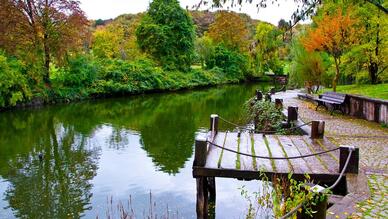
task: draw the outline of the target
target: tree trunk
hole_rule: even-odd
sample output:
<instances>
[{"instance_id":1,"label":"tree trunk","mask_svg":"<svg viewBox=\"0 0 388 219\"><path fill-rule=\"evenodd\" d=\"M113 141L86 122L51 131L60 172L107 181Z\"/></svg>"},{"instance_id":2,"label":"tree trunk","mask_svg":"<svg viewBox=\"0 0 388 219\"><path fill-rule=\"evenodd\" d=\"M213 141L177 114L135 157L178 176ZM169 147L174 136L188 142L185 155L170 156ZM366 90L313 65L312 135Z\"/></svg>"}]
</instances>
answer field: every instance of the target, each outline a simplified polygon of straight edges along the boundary
<instances>
[{"instance_id":1,"label":"tree trunk","mask_svg":"<svg viewBox=\"0 0 388 219\"><path fill-rule=\"evenodd\" d=\"M378 66L376 62L371 62L369 68L368 68L371 81L372 84L377 84L378 79L377 78L378 70Z\"/></svg>"},{"instance_id":2,"label":"tree trunk","mask_svg":"<svg viewBox=\"0 0 388 219\"><path fill-rule=\"evenodd\" d=\"M43 76L43 80L45 84L48 88L51 88L50 75L50 64L51 60L50 53L50 48L48 44L49 36L47 30L48 32L49 18L49 4L48 0L45 0L45 5L43 19L43 25L44 37L43 41L44 51L44 60L45 64L44 65L45 71Z\"/></svg>"},{"instance_id":3,"label":"tree trunk","mask_svg":"<svg viewBox=\"0 0 388 219\"><path fill-rule=\"evenodd\" d=\"M340 62L339 58L335 57L334 58L336 70L336 73L334 77L332 82L333 90L335 93L336 91L337 84L339 77L340 72L339 69L339 63L340 65L339 61Z\"/></svg>"},{"instance_id":4,"label":"tree trunk","mask_svg":"<svg viewBox=\"0 0 388 219\"><path fill-rule=\"evenodd\" d=\"M376 61L372 59L370 59L370 64L368 69L372 84L376 84L378 81L378 65ZM377 31L376 32L376 39L375 56L377 60L379 53L379 45L380 41L379 37L380 27L379 22L376 27ZM378 14L378 18L380 17Z\"/></svg>"},{"instance_id":5,"label":"tree trunk","mask_svg":"<svg viewBox=\"0 0 388 219\"><path fill-rule=\"evenodd\" d=\"M45 64L44 67L44 71L43 80L45 84L48 88L51 88L50 73L50 61L51 63L50 50L48 45L48 37L46 33L44 35L44 43L43 41L44 47L44 60Z\"/></svg>"}]
</instances>

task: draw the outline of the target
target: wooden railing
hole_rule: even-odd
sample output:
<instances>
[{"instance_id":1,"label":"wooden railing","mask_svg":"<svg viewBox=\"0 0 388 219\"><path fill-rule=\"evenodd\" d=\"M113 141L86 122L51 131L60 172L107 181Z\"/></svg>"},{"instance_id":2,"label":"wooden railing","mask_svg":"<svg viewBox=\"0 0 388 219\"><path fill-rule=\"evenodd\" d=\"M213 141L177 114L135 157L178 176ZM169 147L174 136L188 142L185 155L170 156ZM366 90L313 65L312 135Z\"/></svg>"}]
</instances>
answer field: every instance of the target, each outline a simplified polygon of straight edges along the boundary
<instances>
[{"instance_id":1,"label":"wooden railing","mask_svg":"<svg viewBox=\"0 0 388 219\"><path fill-rule=\"evenodd\" d=\"M387 100L375 99L362 96L353 95L347 94L347 98L348 98L346 106L346 113L352 116L365 119L369 121L374 121L380 123L388 124L388 102Z\"/></svg>"}]
</instances>

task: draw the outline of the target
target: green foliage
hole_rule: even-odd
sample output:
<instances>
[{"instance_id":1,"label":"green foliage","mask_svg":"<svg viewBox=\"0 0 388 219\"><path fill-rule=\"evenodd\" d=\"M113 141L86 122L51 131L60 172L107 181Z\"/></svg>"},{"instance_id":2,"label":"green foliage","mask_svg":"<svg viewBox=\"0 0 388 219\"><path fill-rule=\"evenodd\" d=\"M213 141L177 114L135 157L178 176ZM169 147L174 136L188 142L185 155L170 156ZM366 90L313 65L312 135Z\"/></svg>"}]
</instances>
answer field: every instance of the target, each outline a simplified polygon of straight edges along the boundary
<instances>
[{"instance_id":1,"label":"green foliage","mask_svg":"<svg viewBox=\"0 0 388 219\"><path fill-rule=\"evenodd\" d=\"M282 66L279 60L279 53L278 49L282 44L280 37L281 33L276 27L272 25L267 23L262 22L257 25L256 29L256 33L255 40L257 41L255 46L253 50L251 51L251 55L255 61L255 71L261 74L272 70L276 74L283 74L283 66Z\"/></svg>"},{"instance_id":2,"label":"green foliage","mask_svg":"<svg viewBox=\"0 0 388 219\"><path fill-rule=\"evenodd\" d=\"M149 9L136 30L137 41L140 48L154 57L154 59L161 63L164 68L172 70L176 69L185 71L189 70L194 53L194 44L195 34L193 22L189 14L179 6L178 0L154 0L150 5Z\"/></svg>"},{"instance_id":3,"label":"green foliage","mask_svg":"<svg viewBox=\"0 0 388 219\"><path fill-rule=\"evenodd\" d=\"M254 99L250 99L245 105L246 113L249 120L254 121L256 131L281 131L282 127L282 121L286 118L283 114L281 109L276 107L274 103L269 101L257 101Z\"/></svg>"},{"instance_id":4,"label":"green foliage","mask_svg":"<svg viewBox=\"0 0 388 219\"><path fill-rule=\"evenodd\" d=\"M116 18L111 22L104 27L100 27L93 33L92 42L92 51L94 55L100 58L118 58L126 60L133 60L140 57L145 56L140 50L136 42L136 37L135 35L136 29L140 23L140 20L143 14L133 15L127 14L129 15L122 15Z\"/></svg>"},{"instance_id":5,"label":"green foliage","mask_svg":"<svg viewBox=\"0 0 388 219\"><path fill-rule=\"evenodd\" d=\"M0 52L0 107L11 106L15 106L16 104L30 99L32 95L26 78L23 72L25 72L24 68L21 62L13 58L7 58L3 52Z\"/></svg>"},{"instance_id":6,"label":"green foliage","mask_svg":"<svg viewBox=\"0 0 388 219\"><path fill-rule=\"evenodd\" d=\"M312 217L315 212L315 206L319 203L327 199L327 195L330 191L324 194L318 193L309 186L308 187L310 178L306 173L304 181L297 181L292 178L292 173L289 173L288 177L273 178L271 182L264 173L260 171L260 177L262 180L262 185L260 190L252 193L252 196L244 187L240 188L241 194L248 202L248 211L246 214L246 218L257 218L257 213L260 208L265 209L273 209L269 217L280 218L292 210L300 204L303 203L303 211ZM289 218L293 218L297 215L295 214ZM261 218L263 212L261 210ZM298 209L300 212L302 209Z\"/></svg>"},{"instance_id":7,"label":"green foliage","mask_svg":"<svg viewBox=\"0 0 388 219\"><path fill-rule=\"evenodd\" d=\"M196 54L198 58L202 68L204 68L205 62L205 61L210 59L210 57L214 54L215 46L211 38L204 36L200 38L197 38L195 44L195 48Z\"/></svg>"},{"instance_id":8,"label":"green foliage","mask_svg":"<svg viewBox=\"0 0 388 219\"><path fill-rule=\"evenodd\" d=\"M223 46L219 45L214 48L214 53L207 58L206 62L206 66L209 70L215 67L222 69L225 74L241 79L249 73L248 70L248 61L247 57L238 52L231 50L230 50Z\"/></svg>"},{"instance_id":9,"label":"green foliage","mask_svg":"<svg viewBox=\"0 0 388 219\"><path fill-rule=\"evenodd\" d=\"M290 71L290 85L296 87L310 86L308 87L316 86L317 89L312 91L317 92L319 87L322 85L326 85L330 84L326 72L330 64L330 60L326 53L312 52L307 52L299 40L295 40L292 45L292 49L291 53L292 57L292 63Z\"/></svg>"},{"instance_id":10,"label":"green foliage","mask_svg":"<svg viewBox=\"0 0 388 219\"><path fill-rule=\"evenodd\" d=\"M90 56L82 55L77 55L77 56L69 58L68 63L65 67L62 68L53 72L52 80L56 83L66 87L71 87L76 88L89 86L93 83L96 78L97 70L97 65Z\"/></svg>"}]
</instances>

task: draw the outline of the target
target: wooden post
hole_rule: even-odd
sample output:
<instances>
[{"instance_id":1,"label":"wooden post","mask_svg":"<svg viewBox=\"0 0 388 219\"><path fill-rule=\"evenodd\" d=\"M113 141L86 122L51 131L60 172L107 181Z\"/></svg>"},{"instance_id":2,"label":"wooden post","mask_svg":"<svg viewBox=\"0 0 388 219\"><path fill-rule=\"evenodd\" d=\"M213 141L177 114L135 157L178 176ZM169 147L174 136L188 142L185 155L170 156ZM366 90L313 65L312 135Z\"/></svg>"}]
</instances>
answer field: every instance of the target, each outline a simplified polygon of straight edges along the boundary
<instances>
[{"instance_id":1,"label":"wooden post","mask_svg":"<svg viewBox=\"0 0 388 219\"><path fill-rule=\"evenodd\" d=\"M205 177L200 177L196 179L197 191L196 209L197 215L197 219L207 219L208 217L208 203L207 178Z\"/></svg>"},{"instance_id":2,"label":"wooden post","mask_svg":"<svg viewBox=\"0 0 388 219\"><path fill-rule=\"evenodd\" d=\"M215 177L207 177L208 185L207 190L208 188L208 215L209 219L215 219L216 200L216 188Z\"/></svg>"},{"instance_id":3,"label":"wooden post","mask_svg":"<svg viewBox=\"0 0 388 219\"><path fill-rule=\"evenodd\" d=\"M207 219L208 217L208 186L207 177L198 177L197 179L196 177L197 197L196 206L197 218L200 219ZM207 146L207 142L205 137L201 136L197 136L195 142L195 151L194 166L199 167L204 167L206 163Z\"/></svg>"},{"instance_id":4,"label":"wooden post","mask_svg":"<svg viewBox=\"0 0 388 219\"><path fill-rule=\"evenodd\" d=\"M283 108L283 99L280 99L276 98L275 100L275 104L276 108L281 109Z\"/></svg>"},{"instance_id":5,"label":"wooden post","mask_svg":"<svg viewBox=\"0 0 388 219\"><path fill-rule=\"evenodd\" d=\"M288 123L293 123L297 121L298 119L298 107L290 106L288 108L288 120L287 118Z\"/></svg>"},{"instance_id":6,"label":"wooden post","mask_svg":"<svg viewBox=\"0 0 388 219\"><path fill-rule=\"evenodd\" d=\"M320 120L316 121L312 121L311 128L311 139L319 139L324 137L325 121L321 121Z\"/></svg>"},{"instance_id":7,"label":"wooden post","mask_svg":"<svg viewBox=\"0 0 388 219\"><path fill-rule=\"evenodd\" d=\"M194 166L202 167L205 166L206 162L207 146L206 138L205 138L202 136L197 136L196 140L195 141L195 151Z\"/></svg>"},{"instance_id":8,"label":"wooden post","mask_svg":"<svg viewBox=\"0 0 388 219\"><path fill-rule=\"evenodd\" d=\"M216 114L212 114L210 117L210 131L212 132L212 136L215 136L218 132L219 116Z\"/></svg>"},{"instance_id":9,"label":"wooden post","mask_svg":"<svg viewBox=\"0 0 388 219\"><path fill-rule=\"evenodd\" d=\"M352 150L352 154L350 158L350 160L347 167L345 171L345 173L354 173L358 174L359 164L359 148L351 146L343 145L341 145L340 148L340 160L339 164L340 164L339 168L339 172L341 172L344 167L349 154L350 150Z\"/></svg>"},{"instance_id":10,"label":"wooden post","mask_svg":"<svg viewBox=\"0 0 388 219\"><path fill-rule=\"evenodd\" d=\"M256 99L257 101L261 101L263 99L263 95L261 91L260 90L256 90Z\"/></svg>"}]
</instances>

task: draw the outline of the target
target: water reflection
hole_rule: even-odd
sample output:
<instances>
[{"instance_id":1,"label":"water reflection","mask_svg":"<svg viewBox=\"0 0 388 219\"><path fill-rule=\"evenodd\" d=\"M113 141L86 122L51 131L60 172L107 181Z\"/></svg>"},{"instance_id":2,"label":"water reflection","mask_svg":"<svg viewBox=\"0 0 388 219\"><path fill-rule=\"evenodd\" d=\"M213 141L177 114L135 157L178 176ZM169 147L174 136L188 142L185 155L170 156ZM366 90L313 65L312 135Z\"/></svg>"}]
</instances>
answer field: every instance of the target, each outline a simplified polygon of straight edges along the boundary
<instances>
[{"instance_id":1,"label":"water reflection","mask_svg":"<svg viewBox=\"0 0 388 219\"><path fill-rule=\"evenodd\" d=\"M38 110L21 110L0 113L0 175L6 182L0 182L0 188L6 188L0 196L8 204L7 208L12 210L13 217L34 218L92 217L97 213L103 216L107 196L111 195L121 198L128 198L129 194L137 196L136 209L144 209L148 202L144 201L151 189L155 195L155 200L179 208L182 215L186 217L192 217L195 211L195 184L191 176L191 166L195 133L200 129L207 128L210 114L215 112L235 122L240 122L241 107L259 85L239 85L198 91L138 96L134 97L85 102L67 105L46 107ZM226 124L221 124L221 129L230 128ZM39 154L43 154L43 159L39 160Z\"/></svg>"}]
</instances>

